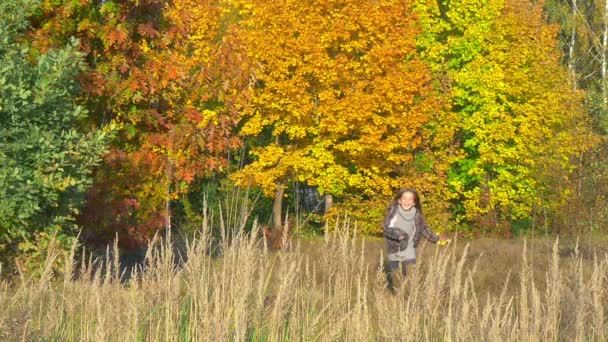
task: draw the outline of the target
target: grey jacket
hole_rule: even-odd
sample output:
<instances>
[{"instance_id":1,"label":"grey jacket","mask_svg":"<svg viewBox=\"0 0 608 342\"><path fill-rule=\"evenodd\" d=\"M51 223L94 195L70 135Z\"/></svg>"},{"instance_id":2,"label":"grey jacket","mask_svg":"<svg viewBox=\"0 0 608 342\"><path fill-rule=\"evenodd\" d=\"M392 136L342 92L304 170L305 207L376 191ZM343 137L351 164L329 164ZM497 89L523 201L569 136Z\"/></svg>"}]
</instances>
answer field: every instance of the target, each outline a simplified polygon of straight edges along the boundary
<instances>
[{"instance_id":1,"label":"grey jacket","mask_svg":"<svg viewBox=\"0 0 608 342\"><path fill-rule=\"evenodd\" d=\"M389 222L391 222L392 218L397 214L398 204L392 205L386 211L382 225L383 227L383 235L387 242L389 254L397 252L406 248L409 236L397 227L388 227ZM439 236L430 230L420 210L418 210L415 215L414 224L415 231L413 241L414 247L417 247L422 235L434 244L439 240ZM404 236L402 240L398 240L400 236Z\"/></svg>"}]
</instances>

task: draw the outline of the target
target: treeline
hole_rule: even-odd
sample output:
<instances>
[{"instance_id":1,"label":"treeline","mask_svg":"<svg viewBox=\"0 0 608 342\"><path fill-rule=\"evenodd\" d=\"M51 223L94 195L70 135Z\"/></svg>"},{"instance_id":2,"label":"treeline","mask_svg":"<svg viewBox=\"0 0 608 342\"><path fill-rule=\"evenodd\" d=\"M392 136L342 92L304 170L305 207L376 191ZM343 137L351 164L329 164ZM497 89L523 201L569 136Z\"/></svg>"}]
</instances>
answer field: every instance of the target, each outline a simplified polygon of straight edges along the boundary
<instances>
[{"instance_id":1,"label":"treeline","mask_svg":"<svg viewBox=\"0 0 608 342\"><path fill-rule=\"evenodd\" d=\"M296 186L314 189L324 200L323 214L330 219L347 208L368 234L380 231L379 220L392 192L406 184L422 192L427 219L441 231L457 226L469 232L507 233L541 227L547 230L588 231L602 226L605 217L606 151L608 2L501 0L465 1L359 1L221 1L174 0L104 1L0 0L0 247L5 255L43 251L54 234L67 246L81 227L86 242L106 242L118 235L123 246L138 246L159 230L194 219L206 195L221 196L230 185L262 191L267 212L272 211L275 226L298 205L290 195Z\"/></svg>"}]
</instances>

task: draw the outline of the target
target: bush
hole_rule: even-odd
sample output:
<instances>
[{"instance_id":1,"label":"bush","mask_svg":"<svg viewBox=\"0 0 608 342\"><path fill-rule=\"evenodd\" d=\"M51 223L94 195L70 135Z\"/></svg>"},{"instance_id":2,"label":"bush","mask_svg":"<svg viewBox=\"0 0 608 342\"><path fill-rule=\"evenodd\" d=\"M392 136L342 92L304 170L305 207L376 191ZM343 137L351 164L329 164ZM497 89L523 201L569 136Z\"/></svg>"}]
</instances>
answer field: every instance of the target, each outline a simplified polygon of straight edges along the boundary
<instances>
[{"instance_id":1,"label":"bush","mask_svg":"<svg viewBox=\"0 0 608 342\"><path fill-rule=\"evenodd\" d=\"M72 39L66 47L35 55L21 39L28 24L26 17L34 7L35 3L29 0L0 1L0 253L10 256L23 252L44 256L49 236L56 235L58 241L65 241L60 245L68 245L79 229L73 220L84 200L84 193L92 182L91 169L100 163L107 142L113 133L112 129L94 130L87 133L80 128L88 112L74 101L80 90L75 78L84 67L82 54L76 50L78 42Z\"/></svg>"}]
</instances>

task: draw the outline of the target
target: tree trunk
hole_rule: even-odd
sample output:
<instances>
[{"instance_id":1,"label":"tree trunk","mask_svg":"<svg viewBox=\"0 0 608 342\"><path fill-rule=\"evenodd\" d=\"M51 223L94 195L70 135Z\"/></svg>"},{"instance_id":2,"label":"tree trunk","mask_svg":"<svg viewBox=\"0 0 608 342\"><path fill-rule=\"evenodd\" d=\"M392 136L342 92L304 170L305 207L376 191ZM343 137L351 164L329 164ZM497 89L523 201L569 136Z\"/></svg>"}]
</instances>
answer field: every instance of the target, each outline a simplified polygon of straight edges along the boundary
<instances>
[{"instance_id":1,"label":"tree trunk","mask_svg":"<svg viewBox=\"0 0 608 342\"><path fill-rule=\"evenodd\" d=\"M577 0L572 0L571 3L572 4L571 15L572 24L570 42L568 49L568 69L569 71L573 90L577 89L576 73L575 62L574 47L575 49L577 29L576 31L577 14L578 10L577 5Z\"/></svg>"},{"instance_id":2,"label":"tree trunk","mask_svg":"<svg viewBox=\"0 0 608 342\"><path fill-rule=\"evenodd\" d=\"M170 230L171 226L171 221L170 202L169 195L167 195L165 206L165 215L166 221L165 228L167 232ZM169 192L169 189L166 190Z\"/></svg>"},{"instance_id":3,"label":"tree trunk","mask_svg":"<svg viewBox=\"0 0 608 342\"><path fill-rule=\"evenodd\" d=\"M166 234L169 234L169 230L171 229L171 212L170 207L171 193L172 175L173 169L172 165L172 161L169 155L167 155L166 179L166 188L165 211L165 221L166 219L165 226ZM170 149L173 145L174 132L172 128L169 134L170 138L170 145L171 143Z\"/></svg>"},{"instance_id":4,"label":"tree trunk","mask_svg":"<svg viewBox=\"0 0 608 342\"><path fill-rule=\"evenodd\" d=\"M324 197L324 214L327 214L329 211L333 206L333 198L332 194L325 194Z\"/></svg>"},{"instance_id":5,"label":"tree trunk","mask_svg":"<svg viewBox=\"0 0 608 342\"><path fill-rule=\"evenodd\" d=\"M273 218L273 225L274 229L282 228L282 219L281 215L282 209L282 204L284 192L284 185L278 182L276 186L276 191L273 204L273 212L272 210Z\"/></svg>"},{"instance_id":6,"label":"tree trunk","mask_svg":"<svg viewBox=\"0 0 608 342\"><path fill-rule=\"evenodd\" d=\"M604 16L603 17L604 30L602 39L601 68L601 75L602 79L601 81L602 97L604 106L608 105L608 50L608 0L605 0Z\"/></svg>"}]
</instances>

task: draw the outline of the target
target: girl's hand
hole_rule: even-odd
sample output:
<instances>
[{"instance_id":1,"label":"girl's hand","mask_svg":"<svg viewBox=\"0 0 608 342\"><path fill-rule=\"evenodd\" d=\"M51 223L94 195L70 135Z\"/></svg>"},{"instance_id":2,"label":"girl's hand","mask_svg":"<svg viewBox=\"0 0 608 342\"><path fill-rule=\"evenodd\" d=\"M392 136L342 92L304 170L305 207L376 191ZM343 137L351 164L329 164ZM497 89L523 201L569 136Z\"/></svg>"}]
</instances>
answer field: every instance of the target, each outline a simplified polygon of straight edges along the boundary
<instances>
[{"instance_id":1,"label":"girl's hand","mask_svg":"<svg viewBox=\"0 0 608 342\"><path fill-rule=\"evenodd\" d=\"M450 242L450 240L448 239L444 240L440 240L436 243L441 246L448 245Z\"/></svg>"},{"instance_id":2,"label":"girl's hand","mask_svg":"<svg viewBox=\"0 0 608 342\"><path fill-rule=\"evenodd\" d=\"M437 244L442 246L450 243L451 239L450 239L446 236L448 235L442 234L439 235L439 241L438 239Z\"/></svg>"}]
</instances>

